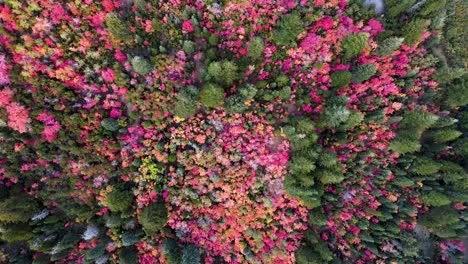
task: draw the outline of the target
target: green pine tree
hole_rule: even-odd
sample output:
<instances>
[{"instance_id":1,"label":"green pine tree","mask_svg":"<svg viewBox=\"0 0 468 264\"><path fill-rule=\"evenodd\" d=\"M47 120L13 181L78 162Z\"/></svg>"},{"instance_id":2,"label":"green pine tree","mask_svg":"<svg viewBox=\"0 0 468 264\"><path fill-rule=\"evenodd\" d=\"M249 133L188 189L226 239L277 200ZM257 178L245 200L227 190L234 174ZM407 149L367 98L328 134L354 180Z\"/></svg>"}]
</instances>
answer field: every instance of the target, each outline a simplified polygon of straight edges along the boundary
<instances>
[{"instance_id":1,"label":"green pine tree","mask_svg":"<svg viewBox=\"0 0 468 264\"><path fill-rule=\"evenodd\" d=\"M114 37L123 41L128 41L132 39L132 34L130 34L130 31L128 26L122 22L121 17L120 19L116 13L110 13L106 15L105 23L108 30Z\"/></svg>"},{"instance_id":2,"label":"green pine tree","mask_svg":"<svg viewBox=\"0 0 468 264\"><path fill-rule=\"evenodd\" d=\"M286 46L288 47L296 45L296 39L299 34L304 30L304 24L301 18L298 14L289 14L281 17L278 22L276 28L273 32L273 40L277 45L282 46Z\"/></svg>"},{"instance_id":3,"label":"green pine tree","mask_svg":"<svg viewBox=\"0 0 468 264\"><path fill-rule=\"evenodd\" d=\"M368 46L368 40L371 34L367 33L354 33L345 37L342 42L341 45L342 51L343 49L344 56L343 56L345 60L349 60L353 58L357 57L362 54L363 50L367 48Z\"/></svg>"},{"instance_id":4,"label":"green pine tree","mask_svg":"<svg viewBox=\"0 0 468 264\"><path fill-rule=\"evenodd\" d=\"M420 39L423 33L427 28L428 21L423 19L413 19L407 24L403 27L402 32L402 36L404 39L403 43L408 45L410 46L414 46Z\"/></svg>"},{"instance_id":5,"label":"green pine tree","mask_svg":"<svg viewBox=\"0 0 468 264\"><path fill-rule=\"evenodd\" d=\"M374 64L365 64L364 65L360 65L354 68L352 72L352 82L355 83L360 83L368 80L373 76L374 76L377 70Z\"/></svg>"},{"instance_id":6,"label":"green pine tree","mask_svg":"<svg viewBox=\"0 0 468 264\"><path fill-rule=\"evenodd\" d=\"M404 39L403 38L395 37L390 37L380 42L376 50L376 55L381 57L389 55L394 51L399 49L400 45L402 44Z\"/></svg>"},{"instance_id":7,"label":"green pine tree","mask_svg":"<svg viewBox=\"0 0 468 264\"><path fill-rule=\"evenodd\" d=\"M131 207L134 197L132 192L126 189L115 187L111 192L107 194L106 199L107 207L113 212L121 212Z\"/></svg>"},{"instance_id":8,"label":"green pine tree","mask_svg":"<svg viewBox=\"0 0 468 264\"><path fill-rule=\"evenodd\" d=\"M30 221L32 216L38 211L38 205L35 199L25 194L21 194L16 196L11 197L1 202L0 203L0 223L21 223L19 222L25 223Z\"/></svg>"},{"instance_id":9,"label":"green pine tree","mask_svg":"<svg viewBox=\"0 0 468 264\"><path fill-rule=\"evenodd\" d=\"M456 139L462 135L462 132L461 132L457 130L448 128L444 128L444 129L437 130L432 132L430 135L434 142L441 143L455 140Z\"/></svg>"},{"instance_id":10,"label":"green pine tree","mask_svg":"<svg viewBox=\"0 0 468 264\"><path fill-rule=\"evenodd\" d=\"M138 263L138 255L134 248L132 247L123 247L119 252L118 256L119 264L131 264Z\"/></svg>"},{"instance_id":11,"label":"green pine tree","mask_svg":"<svg viewBox=\"0 0 468 264\"><path fill-rule=\"evenodd\" d=\"M143 227L143 229L148 236L151 236L158 232L163 228L167 221L168 215L167 209L163 203L152 203L146 207L138 214L138 218Z\"/></svg>"},{"instance_id":12,"label":"green pine tree","mask_svg":"<svg viewBox=\"0 0 468 264\"><path fill-rule=\"evenodd\" d=\"M182 259L181 264L200 264L201 260L200 250L196 245L192 244L188 244L184 246L182 250Z\"/></svg>"},{"instance_id":13,"label":"green pine tree","mask_svg":"<svg viewBox=\"0 0 468 264\"><path fill-rule=\"evenodd\" d=\"M385 13L392 17L396 17L395 18L399 16L407 10L417 2L417 0L385 0L384 2L386 9Z\"/></svg>"},{"instance_id":14,"label":"green pine tree","mask_svg":"<svg viewBox=\"0 0 468 264\"><path fill-rule=\"evenodd\" d=\"M444 194L436 191L432 191L422 196L423 203L429 206L442 206L447 205L451 203L451 200Z\"/></svg>"}]
</instances>

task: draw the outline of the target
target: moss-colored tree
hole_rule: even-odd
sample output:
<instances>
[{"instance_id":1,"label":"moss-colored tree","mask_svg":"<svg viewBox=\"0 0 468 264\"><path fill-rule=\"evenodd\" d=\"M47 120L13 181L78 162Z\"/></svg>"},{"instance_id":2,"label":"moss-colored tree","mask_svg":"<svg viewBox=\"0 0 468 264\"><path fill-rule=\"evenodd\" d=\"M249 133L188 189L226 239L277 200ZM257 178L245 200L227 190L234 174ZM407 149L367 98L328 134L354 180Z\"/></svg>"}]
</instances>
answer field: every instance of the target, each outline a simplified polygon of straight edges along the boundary
<instances>
[{"instance_id":1,"label":"moss-colored tree","mask_svg":"<svg viewBox=\"0 0 468 264\"><path fill-rule=\"evenodd\" d=\"M199 92L197 88L193 86L187 86L183 88L182 88L177 95L175 101L175 106L173 112L175 115L184 118L188 118L196 113L197 109L197 98L199 94Z\"/></svg>"},{"instance_id":2,"label":"moss-colored tree","mask_svg":"<svg viewBox=\"0 0 468 264\"><path fill-rule=\"evenodd\" d=\"M183 50L186 54L191 55L195 53L196 51L196 47L195 43L189 40L185 40L183 44Z\"/></svg>"},{"instance_id":3,"label":"moss-colored tree","mask_svg":"<svg viewBox=\"0 0 468 264\"><path fill-rule=\"evenodd\" d=\"M145 59L139 56L135 56L135 57L131 59L131 64L134 71L141 75L146 75L151 72L153 68L149 62Z\"/></svg>"},{"instance_id":4,"label":"moss-colored tree","mask_svg":"<svg viewBox=\"0 0 468 264\"><path fill-rule=\"evenodd\" d=\"M222 103L224 99L224 92L222 88L215 84L211 83L206 83L203 87L199 95L200 101L204 106L210 108L214 108L222 104Z\"/></svg>"},{"instance_id":5,"label":"moss-colored tree","mask_svg":"<svg viewBox=\"0 0 468 264\"><path fill-rule=\"evenodd\" d=\"M460 216L458 212L450 206L446 205L446 206L435 207L433 208L419 219L419 223L423 225L428 228L430 232L437 236L444 238L456 237L456 231L452 229L458 226L460 222Z\"/></svg>"},{"instance_id":6,"label":"moss-colored tree","mask_svg":"<svg viewBox=\"0 0 468 264\"><path fill-rule=\"evenodd\" d=\"M205 80L210 82L214 81L224 86L228 87L232 85L234 81L238 79L238 68L236 64L230 61L217 61L209 64L207 70L207 75Z\"/></svg>"},{"instance_id":7,"label":"moss-colored tree","mask_svg":"<svg viewBox=\"0 0 468 264\"><path fill-rule=\"evenodd\" d=\"M319 176L319 179L322 184L336 184L341 182L344 180L344 176L339 166L336 167L332 169L328 169L318 170L314 173Z\"/></svg>"},{"instance_id":8,"label":"moss-colored tree","mask_svg":"<svg viewBox=\"0 0 468 264\"><path fill-rule=\"evenodd\" d=\"M338 89L343 87L350 83L352 76L351 72L347 71L337 71L339 72L335 72L330 75L332 86Z\"/></svg>"},{"instance_id":9,"label":"moss-colored tree","mask_svg":"<svg viewBox=\"0 0 468 264\"><path fill-rule=\"evenodd\" d=\"M246 110L247 108L247 106L243 97L239 95L233 95L228 97L225 103L225 107L228 112L233 113L239 113Z\"/></svg>"},{"instance_id":10,"label":"moss-colored tree","mask_svg":"<svg viewBox=\"0 0 468 264\"><path fill-rule=\"evenodd\" d=\"M255 60L259 60L259 59L263 58L265 47L263 39L259 37L255 37L251 39L249 44L248 47L248 56Z\"/></svg>"},{"instance_id":11,"label":"moss-colored tree","mask_svg":"<svg viewBox=\"0 0 468 264\"><path fill-rule=\"evenodd\" d=\"M439 68L433 76L434 80L435 80L440 84L448 84L455 80L462 78L464 78L465 79L460 81L466 86L464 83L467 77L468 73L466 69L462 68Z\"/></svg>"},{"instance_id":12,"label":"moss-colored tree","mask_svg":"<svg viewBox=\"0 0 468 264\"><path fill-rule=\"evenodd\" d=\"M34 236L34 235L31 228L28 224L24 223L14 223L16 224L1 225L0 228L0 240L2 240L8 242L25 242L31 240Z\"/></svg>"},{"instance_id":13,"label":"moss-colored tree","mask_svg":"<svg viewBox=\"0 0 468 264\"><path fill-rule=\"evenodd\" d=\"M251 84L247 84L239 88L239 93L243 98L246 101L251 99L254 98L257 93L258 89L255 86Z\"/></svg>"},{"instance_id":14,"label":"moss-colored tree","mask_svg":"<svg viewBox=\"0 0 468 264\"><path fill-rule=\"evenodd\" d=\"M414 129L418 131L423 131L427 129L436 123L439 118L438 116L429 112L422 110L412 110L405 113L402 120L399 124L399 129Z\"/></svg>"}]
</instances>

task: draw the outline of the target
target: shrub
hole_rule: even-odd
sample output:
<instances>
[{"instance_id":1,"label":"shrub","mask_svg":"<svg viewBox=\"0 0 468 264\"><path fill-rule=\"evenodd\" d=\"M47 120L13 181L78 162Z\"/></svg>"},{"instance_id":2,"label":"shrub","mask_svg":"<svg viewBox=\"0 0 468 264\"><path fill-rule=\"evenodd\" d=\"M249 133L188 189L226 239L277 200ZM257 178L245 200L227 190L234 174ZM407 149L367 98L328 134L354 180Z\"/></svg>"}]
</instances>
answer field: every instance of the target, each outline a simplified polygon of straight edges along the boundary
<instances>
[{"instance_id":1,"label":"shrub","mask_svg":"<svg viewBox=\"0 0 468 264\"><path fill-rule=\"evenodd\" d=\"M332 86L338 89L343 87L347 85L351 80L352 76L351 72L347 71L339 71L331 74L330 76L332 84Z\"/></svg>"},{"instance_id":2,"label":"shrub","mask_svg":"<svg viewBox=\"0 0 468 264\"><path fill-rule=\"evenodd\" d=\"M371 35L368 33L354 33L349 35L344 38L341 44L341 48L342 48L344 54L343 57L345 60L349 60L353 58L358 57L368 45L368 39Z\"/></svg>"},{"instance_id":3,"label":"shrub","mask_svg":"<svg viewBox=\"0 0 468 264\"><path fill-rule=\"evenodd\" d=\"M200 102L206 107L210 108L214 108L222 104L224 97L224 92L222 88L217 85L212 83L207 83L209 84L204 85L200 93Z\"/></svg>"},{"instance_id":4,"label":"shrub","mask_svg":"<svg viewBox=\"0 0 468 264\"><path fill-rule=\"evenodd\" d=\"M355 83L360 83L368 80L373 76L374 76L377 70L375 66L376 65L370 64L363 64L365 65L361 65L354 68L352 74L352 82Z\"/></svg>"},{"instance_id":5,"label":"shrub","mask_svg":"<svg viewBox=\"0 0 468 264\"><path fill-rule=\"evenodd\" d=\"M152 236L163 228L167 221L168 215L167 209L163 203L152 203L146 207L138 214L138 218L143 227L143 229L148 236Z\"/></svg>"}]
</instances>

